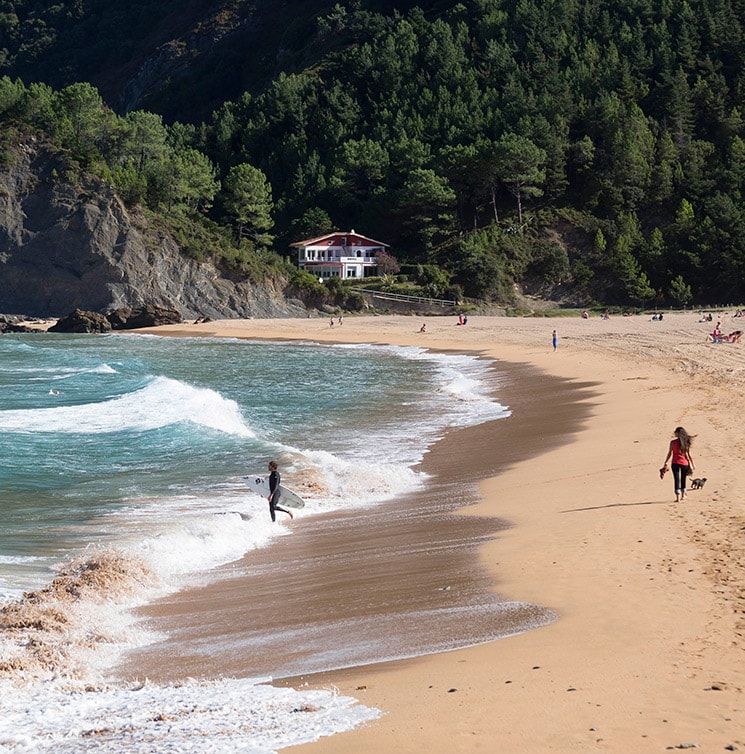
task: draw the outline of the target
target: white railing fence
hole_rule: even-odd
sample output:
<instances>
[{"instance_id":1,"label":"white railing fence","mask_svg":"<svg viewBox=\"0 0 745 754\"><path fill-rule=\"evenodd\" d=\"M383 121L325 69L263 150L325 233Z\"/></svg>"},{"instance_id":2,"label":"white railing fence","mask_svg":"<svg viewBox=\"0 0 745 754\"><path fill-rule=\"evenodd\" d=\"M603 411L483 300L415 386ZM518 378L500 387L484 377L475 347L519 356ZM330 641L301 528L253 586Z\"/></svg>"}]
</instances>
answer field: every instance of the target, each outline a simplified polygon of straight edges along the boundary
<instances>
[{"instance_id":1,"label":"white railing fence","mask_svg":"<svg viewBox=\"0 0 745 754\"><path fill-rule=\"evenodd\" d=\"M416 296L380 291L359 287L353 287L353 291L386 300L409 302L452 307L457 305L457 301Z\"/></svg>"}]
</instances>

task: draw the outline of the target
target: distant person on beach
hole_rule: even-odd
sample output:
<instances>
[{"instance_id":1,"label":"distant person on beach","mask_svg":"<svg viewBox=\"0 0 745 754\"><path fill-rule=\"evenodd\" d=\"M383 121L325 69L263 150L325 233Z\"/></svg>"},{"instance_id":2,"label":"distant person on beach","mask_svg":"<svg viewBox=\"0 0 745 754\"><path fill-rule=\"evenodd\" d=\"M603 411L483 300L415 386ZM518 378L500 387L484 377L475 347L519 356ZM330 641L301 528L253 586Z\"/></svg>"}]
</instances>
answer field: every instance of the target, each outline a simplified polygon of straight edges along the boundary
<instances>
[{"instance_id":1,"label":"distant person on beach","mask_svg":"<svg viewBox=\"0 0 745 754\"><path fill-rule=\"evenodd\" d=\"M419 333L426 333L426 323L422 324L419 330Z\"/></svg>"},{"instance_id":2,"label":"distant person on beach","mask_svg":"<svg viewBox=\"0 0 745 754\"><path fill-rule=\"evenodd\" d=\"M278 503L281 501L281 493L280 486L281 476L278 470L278 464L274 461L270 461L268 467L270 472L269 481L270 494L268 498L270 515L273 522L276 520L276 511L280 511L288 514L291 519L294 517L290 510L280 507Z\"/></svg>"},{"instance_id":3,"label":"distant person on beach","mask_svg":"<svg viewBox=\"0 0 745 754\"><path fill-rule=\"evenodd\" d=\"M670 442L668 452L661 470L661 478L668 469L668 461L672 460L671 465L673 476L676 502L686 499L686 483L687 477L695 468L690 450L694 435L690 435L682 426L675 428L673 438Z\"/></svg>"},{"instance_id":4,"label":"distant person on beach","mask_svg":"<svg viewBox=\"0 0 745 754\"><path fill-rule=\"evenodd\" d=\"M554 329L552 333L552 341L553 351L556 351L558 346L558 340L557 331Z\"/></svg>"}]
</instances>

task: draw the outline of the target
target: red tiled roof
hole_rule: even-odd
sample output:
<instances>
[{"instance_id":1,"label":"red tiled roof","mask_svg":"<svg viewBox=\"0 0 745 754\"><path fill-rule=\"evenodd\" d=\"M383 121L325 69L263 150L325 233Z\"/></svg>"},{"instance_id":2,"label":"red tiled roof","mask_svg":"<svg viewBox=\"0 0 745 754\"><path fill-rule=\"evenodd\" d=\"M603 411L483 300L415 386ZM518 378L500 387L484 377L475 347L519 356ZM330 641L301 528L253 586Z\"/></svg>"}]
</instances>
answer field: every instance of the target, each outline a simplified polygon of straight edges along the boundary
<instances>
[{"instance_id":1,"label":"red tiled roof","mask_svg":"<svg viewBox=\"0 0 745 754\"><path fill-rule=\"evenodd\" d=\"M341 238L347 238L347 246L355 245L349 241L358 241L363 246L379 246L388 247L389 245L354 232L350 232L336 231L338 232L329 233L319 237L300 241L290 244L292 247L330 245L341 245Z\"/></svg>"}]
</instances>

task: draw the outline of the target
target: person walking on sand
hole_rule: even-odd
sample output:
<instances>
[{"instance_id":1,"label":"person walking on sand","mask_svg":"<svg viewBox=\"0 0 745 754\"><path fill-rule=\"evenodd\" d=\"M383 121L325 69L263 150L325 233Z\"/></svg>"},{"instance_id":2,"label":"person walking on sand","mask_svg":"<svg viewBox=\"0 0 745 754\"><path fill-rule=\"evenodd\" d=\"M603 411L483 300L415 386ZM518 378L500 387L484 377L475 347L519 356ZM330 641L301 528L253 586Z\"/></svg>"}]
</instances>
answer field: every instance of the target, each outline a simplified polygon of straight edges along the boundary
<instances>
[{"instance_id":1,"label":"person walking on sand","mask_svg":"<svg viewBox=\"0 0 745 754\"><path fill-rule=\"evenodd\" d=\"M558 340L557 331L554 329L552 333L552 341L553 351L555 352L557 349L558 344Z\"/></svg>"},{"instance_id":2,"label":"person walking on sand","mask_svg":"<svg viewBox=\"0 0 745 754\"><path fill-rule=\"evenodd\" d=\"M281 493L280 486L281 476L278 470L278 464L274 461L270 461L268 467L270 472L269 483L270 493L268 497L270 515L273 522L276 520L276 511L280 511L288 514L291 520L294 516L290 510L280 507L279 503L281 499Z\"/></svg>"},{"instance_id":3,"label":"person walking on sand","mask_svg":"<svg viewBox=\"0 0 745 754\"><path fill-rule=\"evenodd\" d=\"M668 461L672 459L671 466L675 490L675 501L679 502L686 498L686 483L687 477L695 468L690 450L694 435L690 435L682 426L675 428L673 438L670 442L668 452L661 470L661 477L668 468Z\"/></svg>"}]
</instances>

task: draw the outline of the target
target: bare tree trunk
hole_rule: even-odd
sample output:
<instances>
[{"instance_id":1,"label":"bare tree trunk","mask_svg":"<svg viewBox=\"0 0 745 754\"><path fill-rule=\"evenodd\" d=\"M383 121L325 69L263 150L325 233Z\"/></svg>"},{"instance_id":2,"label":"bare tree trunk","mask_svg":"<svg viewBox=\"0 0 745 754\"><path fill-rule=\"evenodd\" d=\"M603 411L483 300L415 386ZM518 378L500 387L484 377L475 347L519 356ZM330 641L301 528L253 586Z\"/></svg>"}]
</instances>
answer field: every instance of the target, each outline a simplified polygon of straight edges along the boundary
<instances>
[{"instance_id":1,"label":"bare tree trunk","mask_svg":"<svg viewBox=\"0 0 745 754\"><path fill-rule=\"evenodd\" d=\"M491 187L491 193L493 210L495 221L498 225L499 221L496 200L496 194L494 184Z\"/></svg>"},{"instance_id":2,"label":"bare tree trunk","mask_svg":"<svg viewBox=\"0 0 745 754\"><path fill-rule=\"evenodd\" d=\"M517 201L518 217L518 223L521 227L522 223L522 207L521 194L522 182L518 181L510 186L510 191L515 197Z\"/></svg>"}]
</instances>

